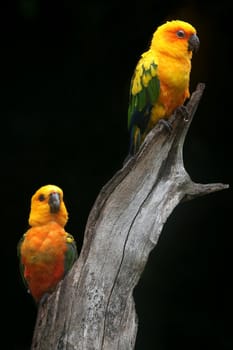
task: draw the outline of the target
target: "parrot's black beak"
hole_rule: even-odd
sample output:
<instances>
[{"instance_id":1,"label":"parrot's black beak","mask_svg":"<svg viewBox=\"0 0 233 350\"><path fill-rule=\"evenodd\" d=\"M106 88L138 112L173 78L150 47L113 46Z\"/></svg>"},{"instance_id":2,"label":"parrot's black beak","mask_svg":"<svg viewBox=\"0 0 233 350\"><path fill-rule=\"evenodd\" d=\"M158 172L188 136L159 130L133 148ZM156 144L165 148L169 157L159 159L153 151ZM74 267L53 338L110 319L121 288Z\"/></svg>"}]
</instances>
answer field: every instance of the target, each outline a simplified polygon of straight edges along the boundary
<instances>
[{"instance_id":1,"label":"parrot's black beak","mask_svg":"<svg viewBox=\"0 0 233 350\"><path fill-rule=\"evenodd\" d=\"M49 197L48 203L50 207L50 212L53 213L57 213L60 209L60 195L58 193L54 192L50 194Z\"/></svg>"},{"instance_id":2,"label":"parrot's black beak","mask_svg":"<svg viewBox=\"0 0 233 350\"><path fill-rule=\"evenodd\" d=\"M194 35L191 35L188 41L188 50L190 51L197 52L199 48L200 42L198 36L196 34L192 34Z\"/></svg>"}]
</instances>

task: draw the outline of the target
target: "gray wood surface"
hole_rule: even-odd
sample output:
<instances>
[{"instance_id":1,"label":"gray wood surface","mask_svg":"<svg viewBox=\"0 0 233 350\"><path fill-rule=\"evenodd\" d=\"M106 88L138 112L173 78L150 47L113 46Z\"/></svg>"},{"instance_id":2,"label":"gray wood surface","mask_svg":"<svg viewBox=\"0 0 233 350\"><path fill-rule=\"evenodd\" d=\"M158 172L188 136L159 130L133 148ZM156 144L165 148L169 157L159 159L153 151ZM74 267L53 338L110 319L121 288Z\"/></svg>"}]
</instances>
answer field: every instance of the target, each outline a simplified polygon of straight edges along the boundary
<instances>
[{"instance_id":1,"label":"gray wood surface","mask_svg":"<svg viewBox=\"0 0 233 350\"><path fill-rule=\"evenodd\" d=\"M143 271L149 255L156 244L166 221L173 210L182 200L187 200L229 187L220 183L214 184L198 184L193 182L183 166L183 145L189 127L198 105L204 89L204 84L199 84L196 90L192 95L186 107L186 113L181 110L171 117L172 131L168 131L163 123L159 123L148 135L138 154L127 162L102 189L90 213L86 228L83 247L79 259L65 278L58 286L57 290L46 299L39 307L32 345L32 350L116 350L129 350L134 348L137 331L137 317L134 306L133 291Z\"/></svg>"}]
</instances>

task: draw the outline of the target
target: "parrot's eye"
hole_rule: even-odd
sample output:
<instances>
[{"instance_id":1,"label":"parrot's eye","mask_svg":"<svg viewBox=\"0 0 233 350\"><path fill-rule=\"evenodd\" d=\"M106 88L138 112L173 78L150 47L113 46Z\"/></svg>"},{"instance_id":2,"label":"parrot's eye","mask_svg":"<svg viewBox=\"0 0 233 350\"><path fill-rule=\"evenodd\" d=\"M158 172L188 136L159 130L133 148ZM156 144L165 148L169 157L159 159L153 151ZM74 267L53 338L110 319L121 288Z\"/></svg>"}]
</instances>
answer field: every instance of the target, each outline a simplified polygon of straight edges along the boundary
<instances>
[{"instance_id":1,"label":"parrot's eye","mask_svg":"<svg viewBox=\"0 0 233 350\"><path fill-rule=\"evenodd\" d=\"M40 201L44 201L45 199L45 197L42 193L40 196L39 194L38 200Z\"/></svg>"},{"instance_id":2,"label":"parrot's eye","mask_svg":"<svg viewBox=\"0 0 233 350\"><path fill-rule=\"evenodd\" d=\"M184 38L185 36L185 32L182 30L178 30L177 33L176 33L179 38Z\"/></svg>"}]
</instances>

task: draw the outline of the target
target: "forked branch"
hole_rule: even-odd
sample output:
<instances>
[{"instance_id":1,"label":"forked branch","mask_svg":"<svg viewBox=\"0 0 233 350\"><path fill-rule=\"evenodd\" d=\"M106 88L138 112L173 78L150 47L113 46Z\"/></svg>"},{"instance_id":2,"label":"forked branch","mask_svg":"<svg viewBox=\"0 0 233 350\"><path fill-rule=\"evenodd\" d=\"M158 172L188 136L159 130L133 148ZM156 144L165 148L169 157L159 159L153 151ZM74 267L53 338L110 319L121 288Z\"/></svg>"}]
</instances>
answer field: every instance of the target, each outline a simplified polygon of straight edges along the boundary
<instances>
[{"instance_id":1,"label":"forked branch","mask_svg":"<svg viewBox=\"0 0 233 350\"><path fill-rule=\"evenodd\" d=\"M214 184L198 184L193 182L183 166L183 146L186 134L201 98L204 88L204 84L199 84L186 107L185 118L182 110L171 117L173 129L170 135L162 124L158 124L149 134L139 152L136 156L128 161L102 189L90 213L86 228L83 247L79 259L70 272L56 290L39 309L32 345L33 350L61 349L66 350L129 350L134 348L137 331L137 320L133 297L133 291L141 275L147 261L150 251L155 247L164 224L173 210L182 201L229 187L220 183Z\"/></svg>"}]
</instances>

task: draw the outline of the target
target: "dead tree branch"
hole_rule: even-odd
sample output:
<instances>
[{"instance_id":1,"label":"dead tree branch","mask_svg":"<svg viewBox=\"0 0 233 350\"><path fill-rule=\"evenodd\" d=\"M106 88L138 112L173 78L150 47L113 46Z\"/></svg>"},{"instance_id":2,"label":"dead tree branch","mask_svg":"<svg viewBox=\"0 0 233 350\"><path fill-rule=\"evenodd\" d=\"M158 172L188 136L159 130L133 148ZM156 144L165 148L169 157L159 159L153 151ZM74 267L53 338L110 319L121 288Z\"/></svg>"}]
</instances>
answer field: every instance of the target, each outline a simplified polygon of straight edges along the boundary
<instances>
[{"instance_id":1,"label":"dead tree branch","mask_svg":"<svg viewBox=\"0 0 233 350\"><path fill-rule=\"evenodd\" d=\"M210 184L198 184L193 182L183 166L183 146L186 135L202 95L204 88L204 84L199 84L187 105L187 114L185 118L181 110L171 117L173 129L170 135L161 122L150 132L136 157L129 160L102 189L92 209L87 223L83 247L79 259L71 271L46 302L39 307L37 321L32 344L32 350L116 350L128 350L134 348L137 330L137 320L132 293L139 280L148 258L150 251L155 247L164 224L175 207L183 200L189 200L195 197L224 189L229 186L220 183Z\"/></svg>"}]
</instances>

